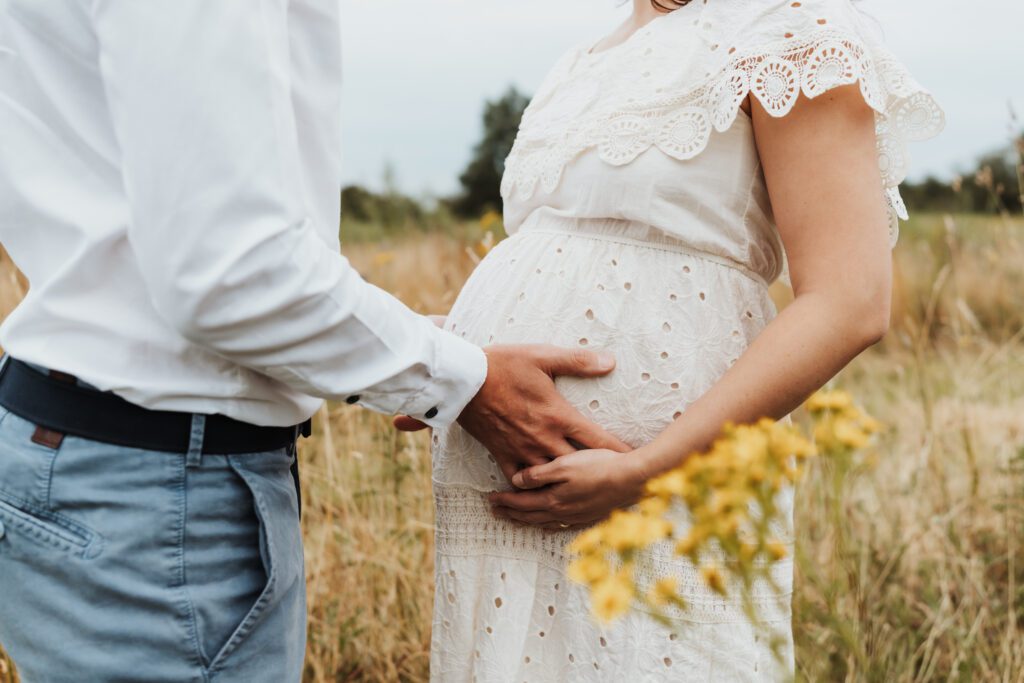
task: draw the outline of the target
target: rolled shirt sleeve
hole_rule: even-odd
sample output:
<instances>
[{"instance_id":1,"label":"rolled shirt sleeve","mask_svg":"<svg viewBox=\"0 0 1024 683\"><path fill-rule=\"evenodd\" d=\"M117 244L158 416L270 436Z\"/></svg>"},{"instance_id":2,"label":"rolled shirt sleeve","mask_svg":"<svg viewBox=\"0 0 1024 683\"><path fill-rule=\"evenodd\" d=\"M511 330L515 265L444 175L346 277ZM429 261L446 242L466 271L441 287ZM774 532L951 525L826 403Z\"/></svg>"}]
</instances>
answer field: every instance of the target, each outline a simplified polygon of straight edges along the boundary
<instances>
[{"instance_id":1,"label":"rolled shirt sleeve","mask_svg":"<svg viewBox=\"0 0 1024 683\"><path fill-rule=\"evenodd\" d=\"M382 412L409 414L437 427L453 422L483 383L488 369L482 349L438 328L387 293L365 282L318 230L315 194L304 183L289 65L288 4L285 0L95 0L91 6L107 100L122 157L123 179L131 210L128 238L156 312L187 340L312 396L358 403Z\"/></svg>"}]
</instances>

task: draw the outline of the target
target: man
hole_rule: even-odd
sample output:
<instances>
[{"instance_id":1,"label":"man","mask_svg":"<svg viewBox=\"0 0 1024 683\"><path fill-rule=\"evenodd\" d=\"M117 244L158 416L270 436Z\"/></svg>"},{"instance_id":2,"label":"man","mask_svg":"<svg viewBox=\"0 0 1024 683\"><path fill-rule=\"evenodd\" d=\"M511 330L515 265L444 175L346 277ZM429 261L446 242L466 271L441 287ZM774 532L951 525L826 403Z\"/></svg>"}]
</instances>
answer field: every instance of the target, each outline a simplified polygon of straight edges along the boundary
<instances>
[{"instance_id":1,"label":"man","mask_svg":"<svg viewBox=\"0 0 1024 683\"><path fill-rule=\"evenodd\" d=\"M31 282L30 294L3 325L0 341L8 353L0 378L0 639L27 681L297 681L301 675L305 635L304 588L297 494L292 478L295 439L323 399L340 399L436 427L459 419L497 458L507 474L581 446L616 448L622 444L575 412L554 390L553 375L597 376L613 369L611 358L544 347L477 348L443 331L360 279L338 252L340 39L337 0L3 0L0 26L0 240Z\"/></svg>"}]
</instances>

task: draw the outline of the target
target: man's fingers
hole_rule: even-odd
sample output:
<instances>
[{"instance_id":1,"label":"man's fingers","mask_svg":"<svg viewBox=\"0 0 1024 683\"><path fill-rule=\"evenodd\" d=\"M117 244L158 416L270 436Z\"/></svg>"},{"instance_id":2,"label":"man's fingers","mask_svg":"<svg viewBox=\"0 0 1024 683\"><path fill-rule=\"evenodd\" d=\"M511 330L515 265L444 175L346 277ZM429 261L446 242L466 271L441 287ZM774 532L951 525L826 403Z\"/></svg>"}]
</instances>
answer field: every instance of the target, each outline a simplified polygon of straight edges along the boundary
<instances>
[{"instance_id":1,"label":"man's fingers","mask_svg":"<svg viewBox=\"0 0 1024 683\"><path fill-rule=\"evenodd\" d=\"M491 510L496 516L531 525L536 526L548 525L557 526L558 522L553 517L551 513L544 511L523 511L512 508L504 507L496 507Z\"/></svg>"},{"instance_id":2,"label":"man's fingers","mask_svg":"<svg viewBox=\"0 0 1024 683\"><path fill-rule=\"evenodd\" d=\"M393 425L400 431L413 432L420 431L429 427L427 424L408 416L398 416L393 419Z\"/></svg>"},{"instance_id":3,"label":"man's fingers","mask_svg":"<svg viewBox=\"0 0 1024 683\"><path fill-rule=\"evenodd\" d=\"M584 450L589 449L593 450L602 449L623 453L630 452L634 449L597 424L589 420L576 410L566 428L566 437L580 444Z\"/></svg>"},{"instance_id":4,"label":"man's fingers","mask_svg":"<svg viewBox=\"0 0 1024 683\"><path fill-rule=\"evenodd\" d=\"M539 462L532 462L528 465L541 465L548 462L552 459L573 453L581 449L576 445L563 438L559 438L556 442L552 444L545 449L545 457Z\"/></svg>"},{"instance_id":5,"label":"man's fingers","mask_svg":"<svg viewBox=\"0 0 1024 683\"><path fill-rule=\"evenodd\" d=\"M557 461L553 461L546 464L527 468L519 471L512 477L512 484L520 489L527 490L540 488L550 484L565 481L561 473L562 468Z\"/></svg>"},{"instance_id":6,"label":"man's fingers","mask_svg":"<svg viewBox=\"0 0 1024 683\"><path fill-rule=\"evenodd\" d=\"M547 345L538 349L538 364L544 371L553 376L599 377L610 373L615 367L615 357L609 353L588 351L583 349L571 349Z\"/></svg>"},{"instance_id":7,"label":"man's fingers","mask_svg":"<svg viewBox=\"0 0 1024 683\"><path fill-rule=\"evenodd\" d=\"M489 501L492 507L500 507L513 509L521 512L546 511L550 508L550 498L547 492L527 491L504 491L490 494Z\"/></svg>"},{"instance_id":8,"label":"man's fingers","mask_svg":"<svg viewBox=\"0 0 1024 683\"><path fill-rule=\"evenodd\" d=\"M518 468L512 463L498 460L498 465L507 481L511 484L515 475L518 471Z\"/></svg>"}]
</instances>

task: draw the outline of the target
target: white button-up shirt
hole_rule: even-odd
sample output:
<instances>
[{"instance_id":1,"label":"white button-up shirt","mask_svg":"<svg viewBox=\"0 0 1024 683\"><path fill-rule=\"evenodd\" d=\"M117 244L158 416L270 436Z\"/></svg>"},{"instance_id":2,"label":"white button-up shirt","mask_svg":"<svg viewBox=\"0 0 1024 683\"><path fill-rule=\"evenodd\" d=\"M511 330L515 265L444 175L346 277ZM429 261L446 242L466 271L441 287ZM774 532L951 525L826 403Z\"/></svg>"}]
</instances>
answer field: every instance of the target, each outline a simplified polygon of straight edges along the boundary
<instances>
[{"instance_id":1,"label":"white button-up shirt","mask_svg":"<svg viewBox=\"0 0 1024 683\"><path fill-rule=\"evenodd\" d=\"M437 427L454 421L486 376L486 358L479 348L442 331L386 293L364 282L339 253L340 125L340 25L338 0L0 0L0 241L30 281L30 292L0 329L0 344L15 358L60 370L147 408L226 415L258 425L289 426L310 417L324 398L355 401L379 411L414 415Z\"/></svg>"}]
</instances>

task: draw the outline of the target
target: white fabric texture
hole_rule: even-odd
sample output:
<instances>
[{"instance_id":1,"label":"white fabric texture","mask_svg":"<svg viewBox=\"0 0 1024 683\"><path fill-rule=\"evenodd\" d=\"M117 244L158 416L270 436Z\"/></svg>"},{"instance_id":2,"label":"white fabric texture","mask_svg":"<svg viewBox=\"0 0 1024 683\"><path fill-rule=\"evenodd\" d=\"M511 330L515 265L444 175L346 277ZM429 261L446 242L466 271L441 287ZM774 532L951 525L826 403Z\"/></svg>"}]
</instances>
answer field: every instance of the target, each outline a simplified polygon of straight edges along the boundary
<instances>
[{"instance_id":1,"label":"white fabric texture","mask_svg":"<svg viewBox=\"0 0 1024 683\"><path fill-rule=\"evenodd\" d=\"M344 399L358 395L360 404L386 412L411 414L439 426L452 422L483 383L487 364L482 350L439 330L386 293L364 282L339 253L341 31L338 0L159 0L143 2L100 0L1 0L0 9L0 239L31 282L31 292L0 329L0 341L13 357L63 371L148 408L225 415L260 425L291 425L307 419L325 398Z\"/></svg>"},{"instance_id":2,"label":"white fabric texture","mask_svg":"<svg viewBox=\"0 0 1024 683\"><path fill-rule=\"evenodd\" d=\"M448 319L448 329L475 344L542 342L611 351L619 361L613 374L596 380L558 379L558 388L576 407L634 447L650 441L721 377L776 314L766 287L783 272L784 256L755 146L751 121L739 106L749 93L775 115L784 116L800 96L813 97L839 85L857 82L877 116L881 162L879 201L891 195L905 172L904 143L938 131L943 120L940 109L876 40L872 26L845 0L790 2L708 0L691 4L652 22L622 45L594 54L576 47L561 59L527 110L502 183L509 237L485 258L463 289ZM790 613L792 563L784 560L773 569L774 585L758 585L753 599L763 622L757 627L743 615L738 594L723 598L707 589L693 565L659 546L641 572L641 583L669 574L678 578L684 599L695 608L663 625L638 611L606 628L591 619L585 591L567 580L564 548L574 534L547 532L494 519L486 503L486 491L508 488L497 466L478 442L456 426L435 432L433 473L437 516L437 568L431 678L439 682L648 681L770 681L787 679L794 669ZM784 514L775 531L781 542L792 544L791 490L779 502Z\"/></svg>"},{"instance_id":3,"label":"white fabric texture","mask_svg":"<svg viewBox=\"0 0 1024 683\"><path fill-rule=\"evenodd\" d=\"M907 142L933 137L944 124L942 110L880 42L877 26L846 0L695 2L654 21L618 47L592 54L583 45L570 50L557 64L528 108L503 180L503 194L513 200L506 211L507 227L513 232L538 207L576 218L620 218L639 221L678 235L693 246L750 265L772 282L781 271L781 251L765 197L758 195L756 150L745 144L740 150L723 150L721 145L693 166L672 163L706 156L710 142L744 116L739 105L751 94L774 116L785 116L801 96L813 98L839 85L858 83L867 103L876 111L881 184L892 209L892 241L897 237L895 216L907 217L897 187L907 174ZM611 167L589 176L591 183L566 193L562 177L596 159ZM671 169L692 169L682 183ZM611 170L628 165L625 174Z\"/></svg>"}]
</instances>

